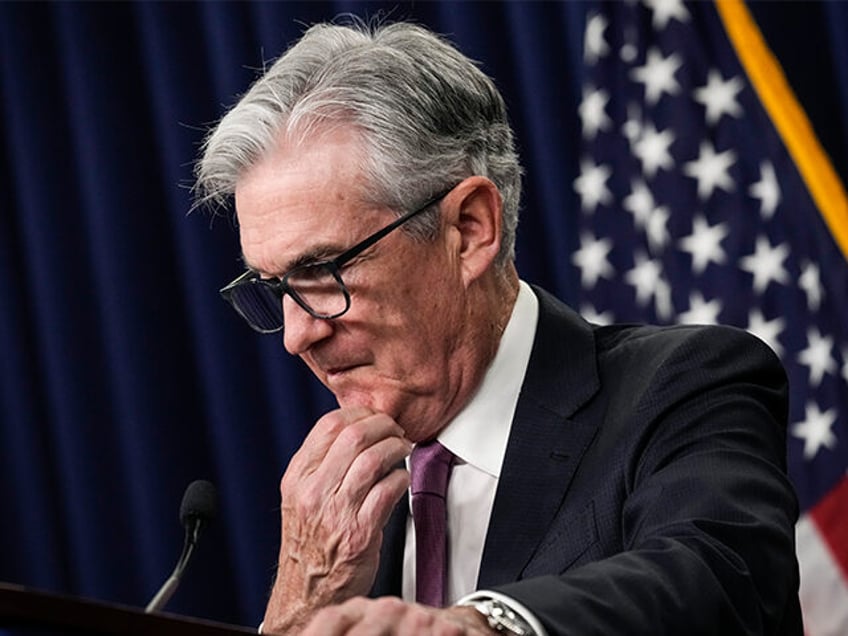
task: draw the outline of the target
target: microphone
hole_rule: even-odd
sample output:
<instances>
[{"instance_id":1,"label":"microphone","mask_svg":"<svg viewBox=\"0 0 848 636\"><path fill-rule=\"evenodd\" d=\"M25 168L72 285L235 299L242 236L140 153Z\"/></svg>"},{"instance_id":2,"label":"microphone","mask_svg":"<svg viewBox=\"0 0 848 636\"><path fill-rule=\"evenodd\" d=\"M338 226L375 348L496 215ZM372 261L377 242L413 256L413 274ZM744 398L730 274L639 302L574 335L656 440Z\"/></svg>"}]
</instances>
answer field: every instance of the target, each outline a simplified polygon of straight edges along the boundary
<instances>
[{"instance_id":1,"label":"microphone","mask_svg":"<svg viewBox=\"0 0 848 636\"><path fill-rule=\"evenodd\" d=\"M215 518L217 510L217 494L214 485L208 481L202 480L196 480L189 484L185 491L180 508L180 520L185 529L185 539L182 553L173 572L146 607L144 613L151 613L161 610L170 599L176 590L196 545L201 529Z\"/></svg>"}]
</instances>

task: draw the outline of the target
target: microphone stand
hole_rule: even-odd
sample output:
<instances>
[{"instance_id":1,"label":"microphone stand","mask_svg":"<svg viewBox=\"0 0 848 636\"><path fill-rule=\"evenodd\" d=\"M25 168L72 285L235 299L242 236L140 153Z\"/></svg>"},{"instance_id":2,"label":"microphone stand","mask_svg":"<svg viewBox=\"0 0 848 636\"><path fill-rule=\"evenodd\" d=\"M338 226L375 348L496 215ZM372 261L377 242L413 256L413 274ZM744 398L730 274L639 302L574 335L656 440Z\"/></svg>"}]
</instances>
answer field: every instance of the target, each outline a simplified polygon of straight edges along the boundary
<instances>
[{"instance_id":1,"label":"microphone stand","mask_svg":"<svg viewBox=\"0 0 848 636\"><path fill-rule=\"evenodd\" d=\"M145 608L145 613L151 613L161 610L174 594L180 582L181 578L192 555L195 548L203 520L198 517L192 517L186 525L184 546L180 557L173 572Z\"/></svg>"}]
</instances>

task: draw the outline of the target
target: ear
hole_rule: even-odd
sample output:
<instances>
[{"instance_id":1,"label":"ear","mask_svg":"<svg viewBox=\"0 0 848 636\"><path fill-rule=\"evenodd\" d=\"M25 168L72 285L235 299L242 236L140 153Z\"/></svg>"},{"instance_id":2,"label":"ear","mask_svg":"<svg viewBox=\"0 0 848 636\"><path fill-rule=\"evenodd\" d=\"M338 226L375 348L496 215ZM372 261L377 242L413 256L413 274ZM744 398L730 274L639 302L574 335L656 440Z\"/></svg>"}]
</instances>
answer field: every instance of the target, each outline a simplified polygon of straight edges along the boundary
<instances>
[{"instance_id":1,"label":"ear","mask_svg":"<svg viewBox=\"0 0 848 636\"><path fill-rule=\"evenodd\" d=\"M493 182L486 177L474 176L466 179L456 186L446 199L448 213L447 222L458 238L458 257L462 273L466 286L479 278L490 269L498 254L501 244L502 212L502 198L499 191Z\"/></svg>"}]
</instances>

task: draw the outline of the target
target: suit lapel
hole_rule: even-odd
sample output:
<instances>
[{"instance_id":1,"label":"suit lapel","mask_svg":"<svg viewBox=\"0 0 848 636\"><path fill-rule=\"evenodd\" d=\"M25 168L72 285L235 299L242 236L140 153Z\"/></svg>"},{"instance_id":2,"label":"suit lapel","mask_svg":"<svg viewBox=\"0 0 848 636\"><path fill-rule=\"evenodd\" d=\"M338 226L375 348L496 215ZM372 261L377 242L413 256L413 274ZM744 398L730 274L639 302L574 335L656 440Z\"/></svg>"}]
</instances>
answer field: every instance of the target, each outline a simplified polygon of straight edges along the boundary
<instances>
[{"instance_id":1,"label":"suit lapel","mask_svg":"<svg viewBox=\"0 0 848 636\"><path fill-rule=\"evenodd\" d=\"M596 432L595 423L582 423L568 419L599 389L592 329L567 307L543 291L535 288L540 304L539 321L533 348L516 410L489 525L478 582L478 589L517 580L536 549L560 506L580 460ZM407 498L403 496L385 528L379 569L370 596L401 595L403 554L408 507Z\"/></svg>"},{"instance_id":2,"label":"suit lapel","mask_svg":"<svg viewBox=\"0 0 848 636\"><path fill-rule=\"evenodd\" d=\"M562 502L579 462L594 436L597 428L595 424L570 420L570 416L597 391L599 384L596 367L594 341L590 326L564 305L541 290L535 289L540 301L539 321L533 348L515 414L487 534L478 582L478 589L517 580L546 532Z\"/></svg>"}]
</instances>

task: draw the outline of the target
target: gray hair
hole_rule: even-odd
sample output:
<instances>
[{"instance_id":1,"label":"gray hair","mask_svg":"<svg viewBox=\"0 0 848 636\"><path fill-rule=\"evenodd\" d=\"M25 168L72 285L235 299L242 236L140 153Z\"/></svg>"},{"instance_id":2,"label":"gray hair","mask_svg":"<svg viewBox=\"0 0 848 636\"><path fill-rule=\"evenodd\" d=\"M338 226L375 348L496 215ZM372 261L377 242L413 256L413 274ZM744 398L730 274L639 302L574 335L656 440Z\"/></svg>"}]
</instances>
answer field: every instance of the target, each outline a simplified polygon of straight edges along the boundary
<instances>
[{"instance_id":1,"label":"gray hair","mask_svg":"<svg viewBox=\"0 0 848 636\"><path fill-rule=\"evenodd\" d=\"M349 25L319 24L308 29L299 41L269 68L208 135L195 171L197 203L227 206L242 175L279 142L299 143L318 132L334 126L349 126L358 132L366 150L362 170L368 184L364 195L401 213L410 210L467 177L475 175L487 177L499 188L503 203L502 246L497 260L500 265L513 260L522 173L503 99L490 78L450 43L422 27L407 23L368 25L356 20ZM427 213L409 224L408 232L423 239L437 235L439 218Z\"/></svg>"}]
</instances>

